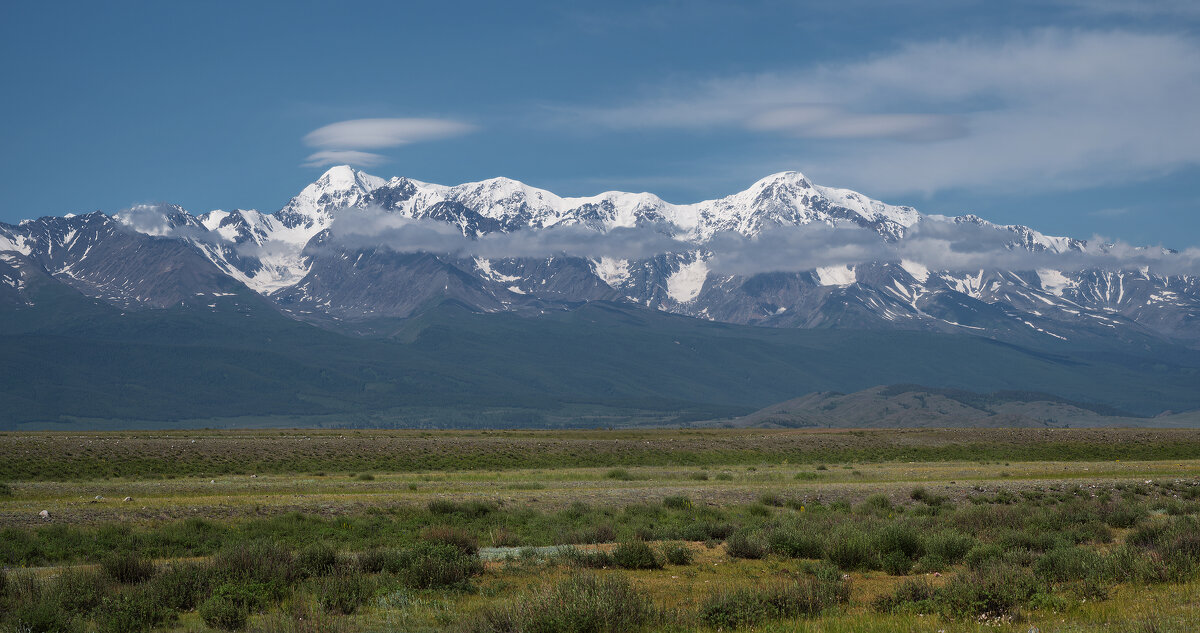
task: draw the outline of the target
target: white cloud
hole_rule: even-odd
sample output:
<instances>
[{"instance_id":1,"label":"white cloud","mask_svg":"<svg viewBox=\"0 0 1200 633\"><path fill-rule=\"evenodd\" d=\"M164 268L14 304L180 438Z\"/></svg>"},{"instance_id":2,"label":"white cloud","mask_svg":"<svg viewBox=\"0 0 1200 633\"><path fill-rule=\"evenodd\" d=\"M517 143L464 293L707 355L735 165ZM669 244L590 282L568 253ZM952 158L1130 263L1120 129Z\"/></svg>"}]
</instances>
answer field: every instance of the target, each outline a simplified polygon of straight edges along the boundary
<instances>
[{"instance_id":1,"label":"white cloud","mask_svg":"<svg viewBox=\"0 0 1200 633\"><path fill-rule=\"evenodd\" d=\"M460 121L426 118L374 118L342 121L316 129L305 136L304 141L308 146L333 150L354 150L389 148L418 142L436 140L464 135L474 130L474 126Z\"/></svg>"},{"instance_id":2,"label":"white cloud","mask_svg":"<svg viewBox=\"0 0 1200 633\"><path fill-rule=\"evenodd\" d=\"M371 167L386 162L386 157L379 154L354 150L322 150L308 156L303 166L318 168L333 165L348 164L363 167Z\"/></svg>"},{"instance_id":3,"label":"white cloud","mask_svg":"<svg viewBox=\"0 0 1200 633\"><path fill-rule=\"evenodd\" d=\"M664 88L658 96L609 108L576 109L574 120L616 129L741 129L760 134L824 140L797 146L796 166L819 179L886 194L929 192L954 188L1050 190L1139 181L1200 162L1200 63L1200 44L1185 35L1046 29L999 39L968 38L910 44L888 54L853 62L803 68L791 72L717 78L697 84Z\"/></svg>"}]
</instances>

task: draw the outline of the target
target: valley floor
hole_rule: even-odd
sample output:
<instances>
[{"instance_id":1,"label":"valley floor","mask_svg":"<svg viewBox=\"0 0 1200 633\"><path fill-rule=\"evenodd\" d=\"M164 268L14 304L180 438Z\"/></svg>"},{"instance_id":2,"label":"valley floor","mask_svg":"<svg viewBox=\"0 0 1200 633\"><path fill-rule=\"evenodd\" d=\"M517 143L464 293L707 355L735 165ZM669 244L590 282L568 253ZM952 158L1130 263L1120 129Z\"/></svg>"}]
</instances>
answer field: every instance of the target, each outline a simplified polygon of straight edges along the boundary
<instances>
[{"instance_id":1,"label":"valley floor","mask_svg":"<svg viewBox=\"0 0 1200 633\"><path fill-rule=\"evenodd\" d=\"M1200 432L1144 430L826 431L660 430L598 432L225 432L0 434L0 623L0 630L131 631L654 631L1190 631L1200 618Z\"/></svg>"}]
</instances>

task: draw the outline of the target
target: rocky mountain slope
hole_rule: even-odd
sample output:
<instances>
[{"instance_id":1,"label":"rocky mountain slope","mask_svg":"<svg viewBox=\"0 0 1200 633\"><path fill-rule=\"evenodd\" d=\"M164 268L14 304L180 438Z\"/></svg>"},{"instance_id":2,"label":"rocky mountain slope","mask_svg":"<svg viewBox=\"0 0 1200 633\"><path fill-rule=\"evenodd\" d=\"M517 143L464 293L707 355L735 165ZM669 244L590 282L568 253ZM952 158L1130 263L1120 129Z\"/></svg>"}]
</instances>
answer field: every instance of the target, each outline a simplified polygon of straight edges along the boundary
<instances>
[{"instance_id":1,"label":"rocky mountain slope","mask_svg":"<svg viewBox=\"0 0 1200 633\"><path fill-rule=\"evenodd\" d=\"M273 213L239 209L195 214L173 205L134 207L111 216L99 213L0 224L0 305L28 306L28 281L41 274L92 298L127 309L192 305L202 309L217 299L250 290L294 318L358 331L377 319L408 318L450 300L479 311L536 314L573 308L590 301L622 302L711 321L790 328L893 329L972 334L1027 345L1200 345L1200 278L1159 248L1120 254L1110 245L1044 235L1028 227L996 225L971 215L949 219L879 202L852 191L818 186L797 172L774 174L726 198L685 205L670 204L651 194L612 192L570 199L505 178L447 187L399 177L385 180L343 166L332 168Z\"/></svg>"}]
</instances>

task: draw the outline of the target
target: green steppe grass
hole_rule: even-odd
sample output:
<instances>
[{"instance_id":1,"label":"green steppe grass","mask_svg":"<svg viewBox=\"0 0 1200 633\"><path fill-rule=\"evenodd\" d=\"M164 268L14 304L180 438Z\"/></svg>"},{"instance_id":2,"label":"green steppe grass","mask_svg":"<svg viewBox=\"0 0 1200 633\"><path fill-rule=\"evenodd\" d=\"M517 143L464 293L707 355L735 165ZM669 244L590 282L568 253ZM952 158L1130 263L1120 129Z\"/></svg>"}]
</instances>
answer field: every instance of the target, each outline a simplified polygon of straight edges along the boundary
<instances>
[{"instance_id":1,"label":"green steppe grass","mask_svg":"<svg viewBox=\"0 0 1200 633\"><path fill-rule=\"evenodd\" d=\"M0 631L465 631L970 631L1188 631L1200 617L1200 461L1188 456L1187 436L1141 431L1057 433L1058 444L1081 443L1049 461L1041 449L1018 453L1040 440L1035 431L998 434L1000 446L968 460L841 460L835 450L807 460L812 445L838 446L843 455L905 455L913 438L929 439L943 451L976 450L960 432L778 434L732 431L697 434L629 433L384 434L446 450L465 444L518 463L543 451L637 455L637 444L661 451L651 462L587 457L584 467L386 469L330 452L316 469L288 474L255 467L221 475L185 458L173 473L148 472L114 477L93 461L148 465L166 459L141 449L238 440L245 455L265 455L306 434L137 434L0 436L7 479L0 509ZM73 474L58 480L11 466L14 455L27 465L54 458L34 451L84 445L90 437L93 450L71 455ZM297 464L300 457L278 454L272 464ZM746 455L762 446L762 460ZM49 523L35 516L48 508Z\"/></svg>"}]
</instances>

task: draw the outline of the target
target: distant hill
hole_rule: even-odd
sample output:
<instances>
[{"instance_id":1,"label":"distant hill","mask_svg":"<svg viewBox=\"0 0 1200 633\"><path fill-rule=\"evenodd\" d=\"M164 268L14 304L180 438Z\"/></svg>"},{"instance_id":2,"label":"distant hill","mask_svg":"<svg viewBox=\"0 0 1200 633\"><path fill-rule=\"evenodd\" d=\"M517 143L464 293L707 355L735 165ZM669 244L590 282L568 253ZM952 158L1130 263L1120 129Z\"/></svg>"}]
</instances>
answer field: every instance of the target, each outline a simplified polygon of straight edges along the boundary
<instances>
[{"instance_id":1,"label":"distant hill","mask_svg":"<svg viewBox=\"0 0 1200 633\"><path fill-rule=\"evenodd\" d=\"M751 414L726 421L727 425L746 427L817 428L924 428L947 427L1053 427L1140 426L1167 427L1200 425L1200 410L1177 414L1168 412L1154 417L1143 416L1109 406L1078 402L1045 393L1028 391L1000 391L985 393L907 384L874 387L853 393L817 392L769 406Z\"/></svg>"}]
</instances>

